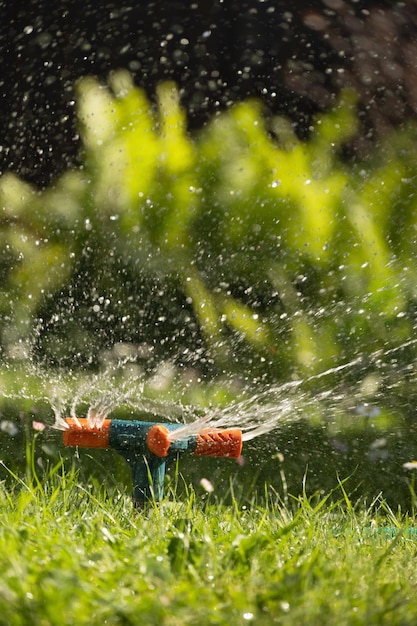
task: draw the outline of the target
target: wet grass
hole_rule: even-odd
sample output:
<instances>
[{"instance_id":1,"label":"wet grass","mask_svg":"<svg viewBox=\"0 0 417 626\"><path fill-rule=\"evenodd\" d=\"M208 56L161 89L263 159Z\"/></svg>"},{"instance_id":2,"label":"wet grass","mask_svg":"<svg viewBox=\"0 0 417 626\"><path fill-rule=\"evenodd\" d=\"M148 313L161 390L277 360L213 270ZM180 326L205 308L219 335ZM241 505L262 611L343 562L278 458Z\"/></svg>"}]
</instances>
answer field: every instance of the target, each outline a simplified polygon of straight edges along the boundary
<instances>
[{"instance_id":1,"label":"wet grass","mask_svg":"<svg viewBox=\"0 0 417 626\"><path fill-rule=\"evenodd\" d=\"M17 479L14 489L0 488L0 623L9 626L33 625L132 624L160 625L309 624L365 624L410 625L415 623L417 611L415 554L417 545L412 529L413 519L393 513L380 499L369 506L353 505L340 484L340 497L290 498L285 505L276 494L263 499L263 504L242 505L229 494L230 505L226 506L212 493L199 500L192 488L181 501L171 492L162 503L140 511L134 509L128 496L117 492L110 493L98 485L82 483L76 473L57 466L46 480L28 483Z\"/></svg>"}]
</instances>

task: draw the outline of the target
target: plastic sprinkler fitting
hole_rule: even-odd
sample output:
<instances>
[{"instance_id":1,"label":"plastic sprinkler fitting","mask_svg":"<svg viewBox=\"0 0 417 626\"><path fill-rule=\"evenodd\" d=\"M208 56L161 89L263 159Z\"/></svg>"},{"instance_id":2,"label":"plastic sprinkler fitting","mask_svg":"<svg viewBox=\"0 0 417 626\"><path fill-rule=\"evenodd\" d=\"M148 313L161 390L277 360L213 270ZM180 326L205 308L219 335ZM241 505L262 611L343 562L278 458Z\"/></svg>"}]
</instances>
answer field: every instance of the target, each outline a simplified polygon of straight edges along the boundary
<instances>
[{"instance_id":1,"label":"plastic sprinkler fitting","mask_svg":"<svg viewBox=\"0 0 417 626\"><path fill-rule=\"evenodd\" d=\"M242 432L237 429L205 429L192 436L170 438L170 433L184 427L184 424L158 424L154 422L148 422L106 419L100 428L88 426L87 419L66 418L68 429L63 432L64 446L77 446L87 448L112 448L125 458L131 468L132 474L134 503L139 506L152 499L159 500L163 497L165 472L167 464L175 459L178 453L185 453L200 456L239 458L242 447Z\"/></svg>"}]
</instances>

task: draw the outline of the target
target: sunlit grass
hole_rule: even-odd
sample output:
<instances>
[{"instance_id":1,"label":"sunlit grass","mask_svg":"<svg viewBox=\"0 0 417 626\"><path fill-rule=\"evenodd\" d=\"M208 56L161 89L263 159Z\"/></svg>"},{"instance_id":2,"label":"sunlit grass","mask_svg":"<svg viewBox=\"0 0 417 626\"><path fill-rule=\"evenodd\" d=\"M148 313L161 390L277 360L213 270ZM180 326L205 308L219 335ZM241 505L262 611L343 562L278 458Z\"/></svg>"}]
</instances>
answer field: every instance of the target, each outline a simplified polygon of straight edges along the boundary
<instances>
[{"instance_id":1,"label":"sunlit grass","mask_svg":"<svg viewBox=\"0 0 417 626\"><path fill-rule=\"evenodd\" d=\"M415 557L416 543L411 531L412 521L394 513L379 499L369 507L352 505L341 483L338 493L328 497L289 497L287 505L272 491L260 506L254 501L246 505L231 497L229 507L216 498L216 492L201 496L189 487L183 500L170 491L159 505L151 504L143 511L134 509L128 496L115 490L111 492L97 484L89 485L82 482L74 471L66 470L58 464L44 481L17 481L13 489L0 488L0 623L15 626L30 624L145 624L150 625L219 624L412 624L417 611Z\"/></svg>"}]
</instances>

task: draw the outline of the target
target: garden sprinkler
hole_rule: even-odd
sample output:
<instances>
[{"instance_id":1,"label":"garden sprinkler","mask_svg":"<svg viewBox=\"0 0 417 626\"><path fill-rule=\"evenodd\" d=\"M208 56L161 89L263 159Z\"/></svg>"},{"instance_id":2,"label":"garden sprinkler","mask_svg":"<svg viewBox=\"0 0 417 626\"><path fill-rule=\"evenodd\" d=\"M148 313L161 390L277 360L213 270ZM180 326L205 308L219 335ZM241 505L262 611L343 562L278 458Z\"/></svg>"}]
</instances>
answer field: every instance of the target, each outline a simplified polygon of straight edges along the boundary
<instances>
[{"instance_id":1,"label":"garden sprinkler","mask_svg":"<svg viewBox=\"0 0 417 626\"><path fill-rule=\"evenodd\" d=\"M64 445L88 448L112 448L125 458L131 467L133 484L133 499L137 507L152 499L159 500L163 497L166 465L175 459L178 454L186 453L199 456L239 458L242 447L242 434L240 430L230 429L206 428L191 436L172 436L175 431L185 426L178 424L106 419L100 428L90 426L85 418L78 419L66 418L67 428L63 433Z\"/></svg>"}]
</instances>

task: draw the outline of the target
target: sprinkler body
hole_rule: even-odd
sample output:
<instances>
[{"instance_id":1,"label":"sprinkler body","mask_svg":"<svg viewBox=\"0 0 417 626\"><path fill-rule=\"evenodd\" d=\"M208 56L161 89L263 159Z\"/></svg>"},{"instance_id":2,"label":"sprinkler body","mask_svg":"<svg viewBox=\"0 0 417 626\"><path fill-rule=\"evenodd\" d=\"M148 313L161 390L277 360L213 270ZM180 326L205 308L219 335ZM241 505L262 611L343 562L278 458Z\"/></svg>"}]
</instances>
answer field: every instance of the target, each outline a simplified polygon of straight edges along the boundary
<instances>
[{"instance_id":1,"label":"sprinkler body","mask_svg":"<svg viewBox=\"0 0 417 626\"><path fill-rule=\"evenodd\" d=\"M86 419L66 418L68 429L63 432L64 445L91 448L112 448L125 458L132 470L133 498L136 505L140 506L150 499L160 500L164 493L164 480L167 463L172 462L180 454L186 453L201 456L211 456L235 458L240 457L242 445L242 434L240 430L230 429L205 429L194 435L170 439L171 433L185 426L181 424L159 424L152 422L106 419L100 428L89 426Z\"/></svg>"}]
</instances>

